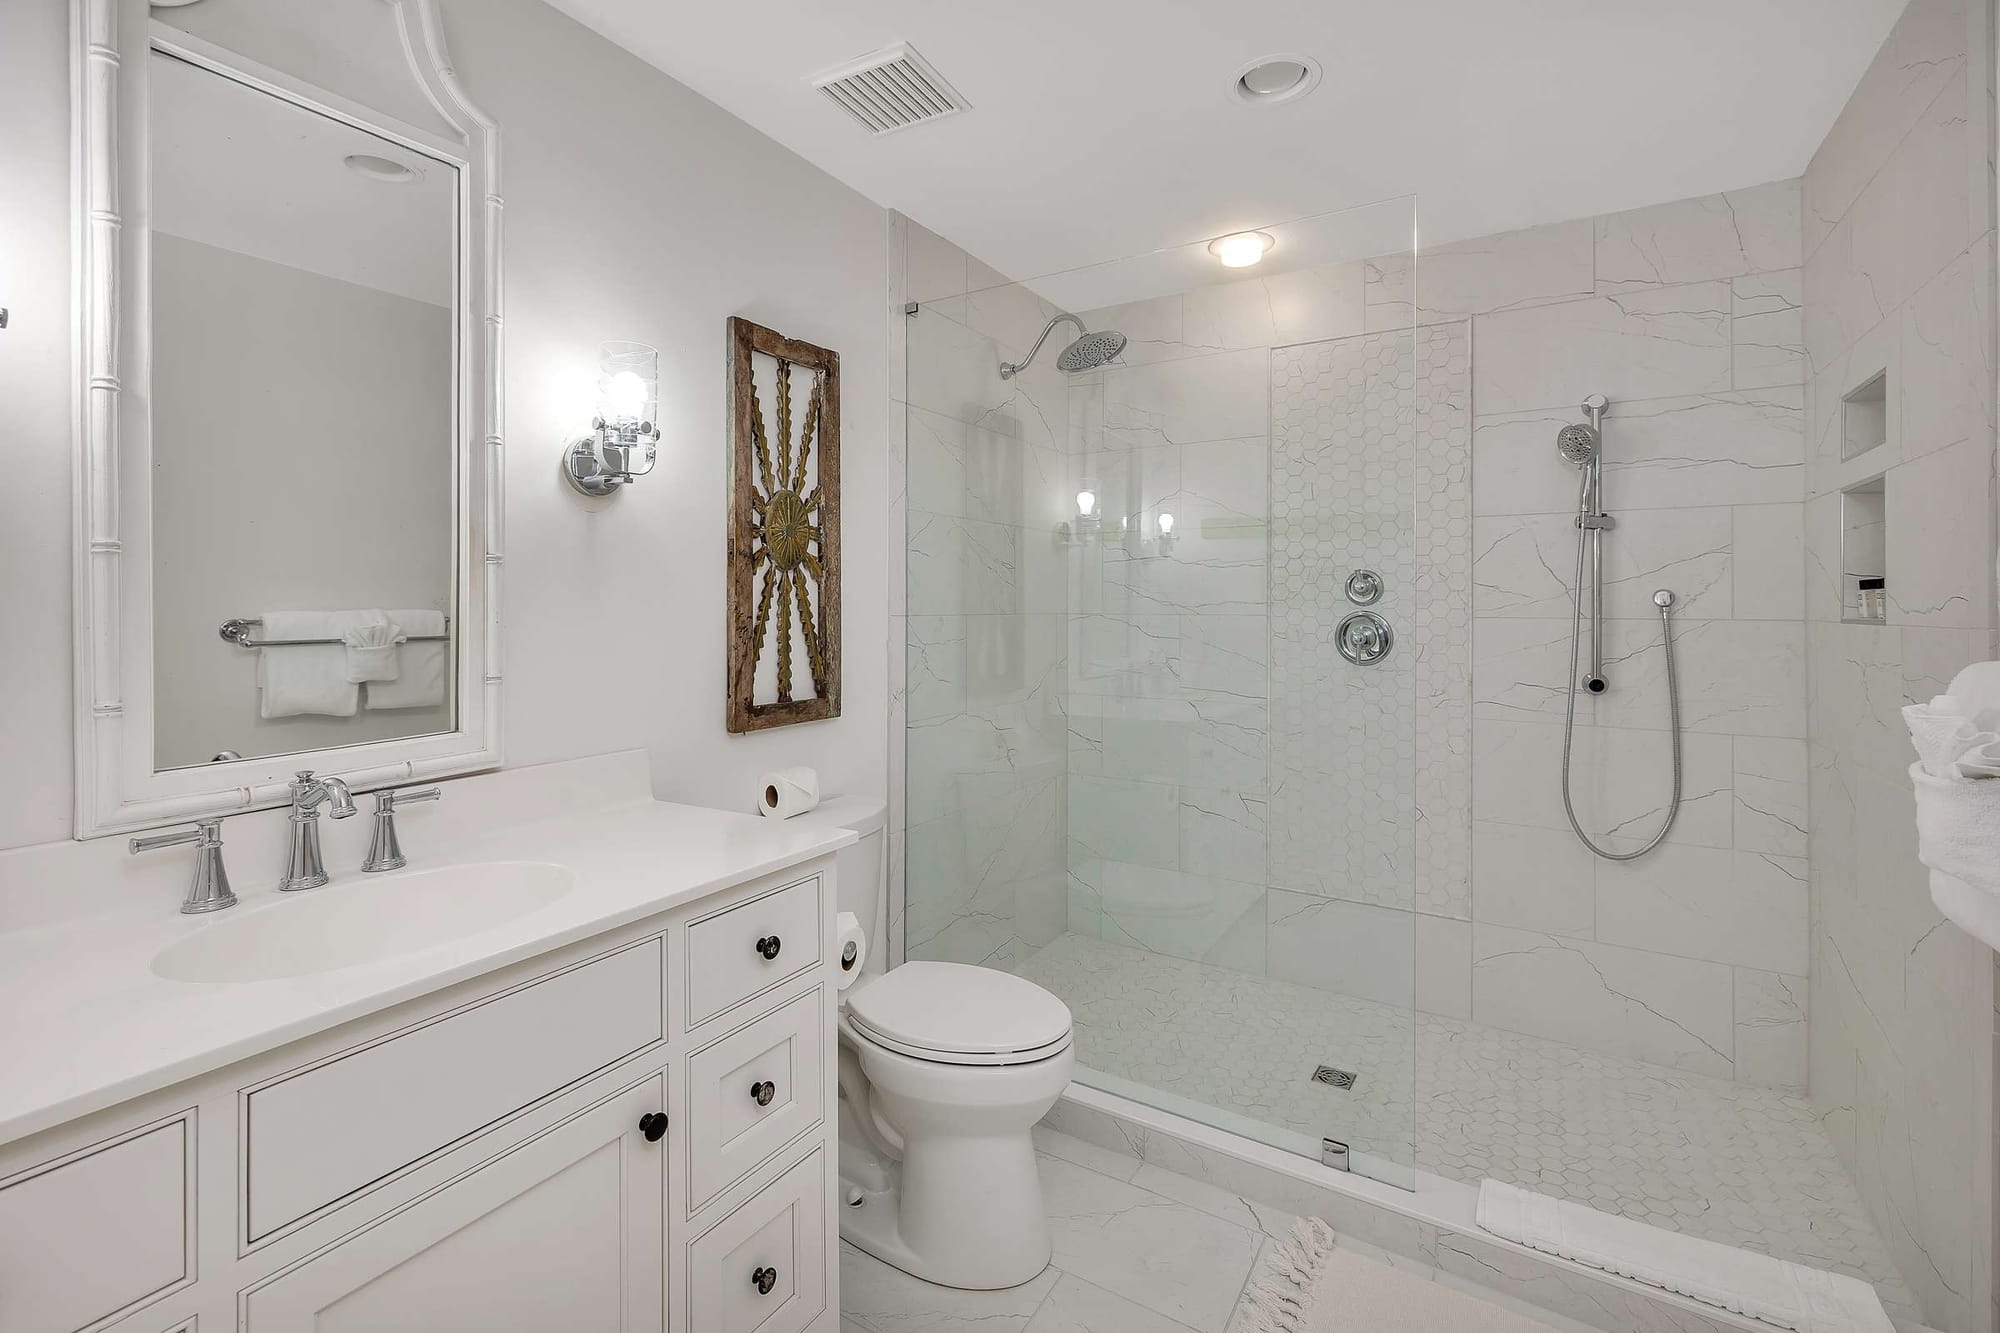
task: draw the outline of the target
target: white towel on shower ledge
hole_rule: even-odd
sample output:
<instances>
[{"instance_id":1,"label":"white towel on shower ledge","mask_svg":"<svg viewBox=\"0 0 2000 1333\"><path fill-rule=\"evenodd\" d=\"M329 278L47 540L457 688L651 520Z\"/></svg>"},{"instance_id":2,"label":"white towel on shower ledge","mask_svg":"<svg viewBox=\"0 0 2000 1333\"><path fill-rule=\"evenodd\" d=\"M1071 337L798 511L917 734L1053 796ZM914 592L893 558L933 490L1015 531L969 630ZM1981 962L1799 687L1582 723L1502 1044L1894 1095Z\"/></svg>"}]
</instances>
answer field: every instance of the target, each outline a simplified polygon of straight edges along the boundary
<instances>
[{"instance_id":1,"label":"white towel on shower ledge","mask_svg":"<svg viewBox=\"0 0 2000 1333\"><path fill-rule=\"evenodd\" d=\"M1895 1333L1874 1289L1860 1280L1666 1230L1489 1179L1481 1183L1476 1218L1479 1227L1508 1240L1675 1293L1797 1333Z\"/></svg>"}]
</instances>

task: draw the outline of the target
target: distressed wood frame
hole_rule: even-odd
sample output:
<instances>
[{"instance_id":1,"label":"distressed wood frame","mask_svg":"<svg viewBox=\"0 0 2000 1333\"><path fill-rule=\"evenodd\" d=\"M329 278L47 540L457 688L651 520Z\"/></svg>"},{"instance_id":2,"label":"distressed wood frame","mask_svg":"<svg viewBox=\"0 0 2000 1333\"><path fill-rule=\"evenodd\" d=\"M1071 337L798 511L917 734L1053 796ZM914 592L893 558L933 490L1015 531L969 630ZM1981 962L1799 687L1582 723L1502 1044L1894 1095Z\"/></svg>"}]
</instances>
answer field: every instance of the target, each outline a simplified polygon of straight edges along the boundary
<instances>
[{"instance_id":1,"label":"distressed wood frame","mask_svg":"<svg viewBox=\"0 0 2000 1333\"><path fill-rule=\"evenodd\" d=\"M505 507L499 130L464 92L446 47L438 0L389 0L406 74L451 133L420 129L361 102L152 21L145 0L71 0L72 37L74 621L74 835L79 838L282 805L295 768L335 770L360 789L494 768L501 763L500 581ZM144 120L148 55L156 48L451 164L458 171L457 378L455 397L455 727L449 732L161 771L155 769L152 637L149 255Z\"/></svg>"},{"instance_id":2,"label":"distressed wood frame","mask_svg":"<svg viewBox=\"0 0 2000 1333\"><path fill-rule=\"evenodd\" d=\"M730 451L728 473L727 632L726 729L735 734L838 717L841 711L840 406L838 354L737 317L729 320ZM754 699L762 606L758 590L759 541L758 446L764 440L752 371L757 353L776 359L781 364L806 368L821 378L817 401L808 407L808 421L817 427L815 474L819 523L818 635L824 664L816 676L816 698L759 704ZM783 438L780 459L788 455L791 441ZM789 621L780 619L780 626L788 637Z\"/></svg>"}]
</instances>

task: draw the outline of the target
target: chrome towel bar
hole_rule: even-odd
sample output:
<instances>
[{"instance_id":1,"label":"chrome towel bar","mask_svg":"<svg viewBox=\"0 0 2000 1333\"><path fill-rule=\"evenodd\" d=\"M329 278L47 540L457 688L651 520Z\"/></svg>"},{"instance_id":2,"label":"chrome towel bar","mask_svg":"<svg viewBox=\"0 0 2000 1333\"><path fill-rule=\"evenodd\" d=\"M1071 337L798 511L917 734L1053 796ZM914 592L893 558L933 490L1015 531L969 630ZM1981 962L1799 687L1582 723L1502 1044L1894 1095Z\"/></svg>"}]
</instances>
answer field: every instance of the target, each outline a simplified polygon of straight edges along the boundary
<instances>
[{"instance_id":1,"label":"chrome towel bar","mask_svg":"<svg viewBox=\"0 0 2000 1333\"><path fill-rule=\"evenodd\" d=\"M253 628L263 624L260 618L233 618L223 622L219 628L219 636L226 641L247 648L323 645L340 644L342 640L334 638L296 639L259 639L251 637ZM448 641L451 636L447 635L409 635L405 642Z\"/></svg>"}]
</instances>

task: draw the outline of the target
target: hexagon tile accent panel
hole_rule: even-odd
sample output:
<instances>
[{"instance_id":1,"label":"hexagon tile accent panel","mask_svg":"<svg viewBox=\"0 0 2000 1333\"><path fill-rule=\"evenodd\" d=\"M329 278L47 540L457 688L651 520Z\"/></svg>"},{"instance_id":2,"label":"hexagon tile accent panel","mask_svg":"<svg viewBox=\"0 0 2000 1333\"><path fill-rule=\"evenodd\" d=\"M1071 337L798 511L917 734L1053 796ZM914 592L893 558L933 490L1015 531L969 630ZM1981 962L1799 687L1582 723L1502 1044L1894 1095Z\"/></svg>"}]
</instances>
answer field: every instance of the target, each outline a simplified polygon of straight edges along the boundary
<instances>
[{"instance_id":1,"label":"hexagon tile accent panel","mask_svg":"<svg viewBox=\"0 0 2000 1333\"><path fill-rule=\"evenodd\" d=\"M1370 904L1462 918L1469 917L1471 540L1469 330L1457 323L1278 348L1272 352L1270 609L1271 621L1270 882L1277 886ZM1398 641L1378 666L1351 665L1335 650L1336 627L1355 608L1343 591L1349 574L1364 567L1382 575L1386 592L1371 608L1389 621Z\"/></svg>"}]
</instances>

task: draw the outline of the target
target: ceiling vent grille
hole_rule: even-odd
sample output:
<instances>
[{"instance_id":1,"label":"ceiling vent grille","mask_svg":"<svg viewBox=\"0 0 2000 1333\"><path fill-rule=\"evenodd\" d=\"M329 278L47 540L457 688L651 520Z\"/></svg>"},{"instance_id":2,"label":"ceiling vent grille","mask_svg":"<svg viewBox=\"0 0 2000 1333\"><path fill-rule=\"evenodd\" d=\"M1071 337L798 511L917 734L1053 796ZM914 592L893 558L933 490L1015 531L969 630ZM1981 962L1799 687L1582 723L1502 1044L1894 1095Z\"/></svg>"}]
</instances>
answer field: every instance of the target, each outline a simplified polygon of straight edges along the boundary
<instances>
[{"instance_id":1,"label":"ceiling vent grille","mask_svg":"<svg viewBox=\"0 0 2000 1333\"><path fill-rule=\"evenodd\" d=\"M907 43L900 43L813 78L812 84L876 136L966 111L970 104Z\"/></svg>"}]
</instances>

